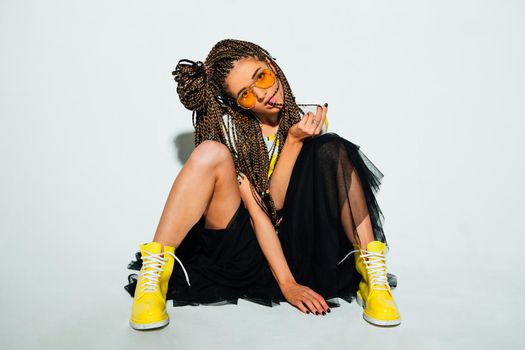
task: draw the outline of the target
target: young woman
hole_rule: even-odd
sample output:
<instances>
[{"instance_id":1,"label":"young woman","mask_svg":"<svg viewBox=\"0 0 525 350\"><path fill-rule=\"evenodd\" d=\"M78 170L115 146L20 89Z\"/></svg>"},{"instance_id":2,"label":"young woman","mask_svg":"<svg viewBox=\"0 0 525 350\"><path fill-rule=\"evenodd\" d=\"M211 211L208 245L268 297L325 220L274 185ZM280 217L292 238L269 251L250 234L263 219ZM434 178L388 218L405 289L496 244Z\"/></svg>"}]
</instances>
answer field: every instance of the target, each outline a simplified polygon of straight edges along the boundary
<instances>
[{"instance_id":1,"label":"young woman","mask_svg":"<svg viewBox=\"0 0 525 350\"><path fill-rule=\"evenodd\" d=\"M317 105L315 113L305 113L296 102L285 75L269 53L254 43L226 38L213 47L205 61L180 60L173 73L180 101L192 114L196 147L174 181L152 242L142 244L128 268L141 271L137 274L130 274L125 288L134 299L129 324L135 329L161 328L169 323L165 300L173 300L173 306L235 304L241 297L270 307L285 300L305 314L326 315L330 308L339 306L338 297L350 302L355 298L362 307L364 319L375 325L390 326L400 324L400 316L391 292L397 282L395 276L387 273L385 253L388 248L382 227L384 219L375 197L383 175L355 144L327 130L327 104Z\"/></svg>"}]
</instances>

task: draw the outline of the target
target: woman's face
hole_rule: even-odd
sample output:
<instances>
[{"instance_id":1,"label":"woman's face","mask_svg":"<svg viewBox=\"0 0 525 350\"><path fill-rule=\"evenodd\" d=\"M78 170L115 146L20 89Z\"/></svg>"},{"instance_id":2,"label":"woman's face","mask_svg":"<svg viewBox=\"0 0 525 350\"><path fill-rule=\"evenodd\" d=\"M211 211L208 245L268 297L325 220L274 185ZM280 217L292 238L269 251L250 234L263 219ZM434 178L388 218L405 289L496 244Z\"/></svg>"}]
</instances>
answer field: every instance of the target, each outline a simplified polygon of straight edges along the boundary
<instances>
[{"instance_id":1,"label":"woman's face","mask_svg":"<svg viewBox=\"0 0 525 350\"><path fill-rule=\"evenodd\" d=\"M276 78L274 85L266 89L253 85L252 89L256 97L255 105L250 109L259 117L276 117L282 107L284 100L284 92L281 84L276 74L276 71L271 62L261 61L255 58L250 57L237 60L227 76L225 80L227 90L231 97L236 101L238 96L246 89L247 89L256 81L259 74L261 74L263 69L270 68L274 74ZM274 106L266 103L274 99L276 104L280 102L281 106Z\"/></svg>"}]
</instances>

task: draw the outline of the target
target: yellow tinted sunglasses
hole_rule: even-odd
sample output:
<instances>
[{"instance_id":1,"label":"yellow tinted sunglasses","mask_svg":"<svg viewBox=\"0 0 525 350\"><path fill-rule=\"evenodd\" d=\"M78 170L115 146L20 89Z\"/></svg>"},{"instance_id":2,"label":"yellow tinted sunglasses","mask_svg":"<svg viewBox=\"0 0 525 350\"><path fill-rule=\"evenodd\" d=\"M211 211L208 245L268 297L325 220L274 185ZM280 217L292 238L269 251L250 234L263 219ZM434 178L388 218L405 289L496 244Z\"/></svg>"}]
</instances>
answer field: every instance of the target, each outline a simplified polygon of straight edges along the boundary
<instances>
[{"instance_id":1,"label":"yellow tinted sunglasses","mask_svg":"<svg viewBox=\"0 0 525 350\"><path fill-rule=\"evenodd\" d=\"M243 90L237 98L237 102L239 106L245 109L249 109L256 105L257 97L253 90L254 86L265 89L269 88L275 84L276 78L273 72L269 68L265 68L260 72L258 74L256 80L252 85L247 88Z\"/></svg>"}]
</instances>

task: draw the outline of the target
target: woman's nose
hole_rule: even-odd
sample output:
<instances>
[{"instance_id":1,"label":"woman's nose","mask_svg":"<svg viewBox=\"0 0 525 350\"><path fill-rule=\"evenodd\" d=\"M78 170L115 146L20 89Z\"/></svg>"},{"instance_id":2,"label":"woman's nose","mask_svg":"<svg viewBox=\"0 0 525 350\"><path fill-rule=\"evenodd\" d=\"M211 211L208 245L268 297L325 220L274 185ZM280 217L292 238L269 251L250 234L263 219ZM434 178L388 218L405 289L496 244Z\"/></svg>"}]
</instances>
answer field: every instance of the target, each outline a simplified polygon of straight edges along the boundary
<instances>
[{"instance_id":1,"label":"woman's nose","mask_svg":"<svg viewBox=\"0 0 525 350\"><path fill-rule=\"evenodd\" d=\"M266 93L266 89L256 87L255 85L253 88L253 90L258 100L259 101L263 101L265 97Z\"/></svg>"}]
</instances>

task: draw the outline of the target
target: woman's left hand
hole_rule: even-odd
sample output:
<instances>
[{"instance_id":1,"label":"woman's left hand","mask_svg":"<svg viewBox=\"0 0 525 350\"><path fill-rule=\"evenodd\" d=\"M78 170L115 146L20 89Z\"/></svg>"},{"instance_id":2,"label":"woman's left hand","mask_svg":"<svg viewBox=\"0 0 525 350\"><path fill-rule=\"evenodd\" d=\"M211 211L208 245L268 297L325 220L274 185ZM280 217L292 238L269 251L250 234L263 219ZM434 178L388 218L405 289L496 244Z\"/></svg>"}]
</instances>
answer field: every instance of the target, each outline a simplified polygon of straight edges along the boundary
<instances>
[{"instance_id":1,"label":"woman's left hand","mask_svg":"<svg viewBox=\"0 0 525 350\"><path fill-rule=\"evenodd\" d=\"M314 137L320 134L324 123L326 118L327 108L328 108L326 103L323 107L317 105L317 109L315 117L313 113L309 112L306 113L299 122L291 126L288 131L288 135L297 140L302 141L309 138Z\"/></svg>"}]
</instances>

